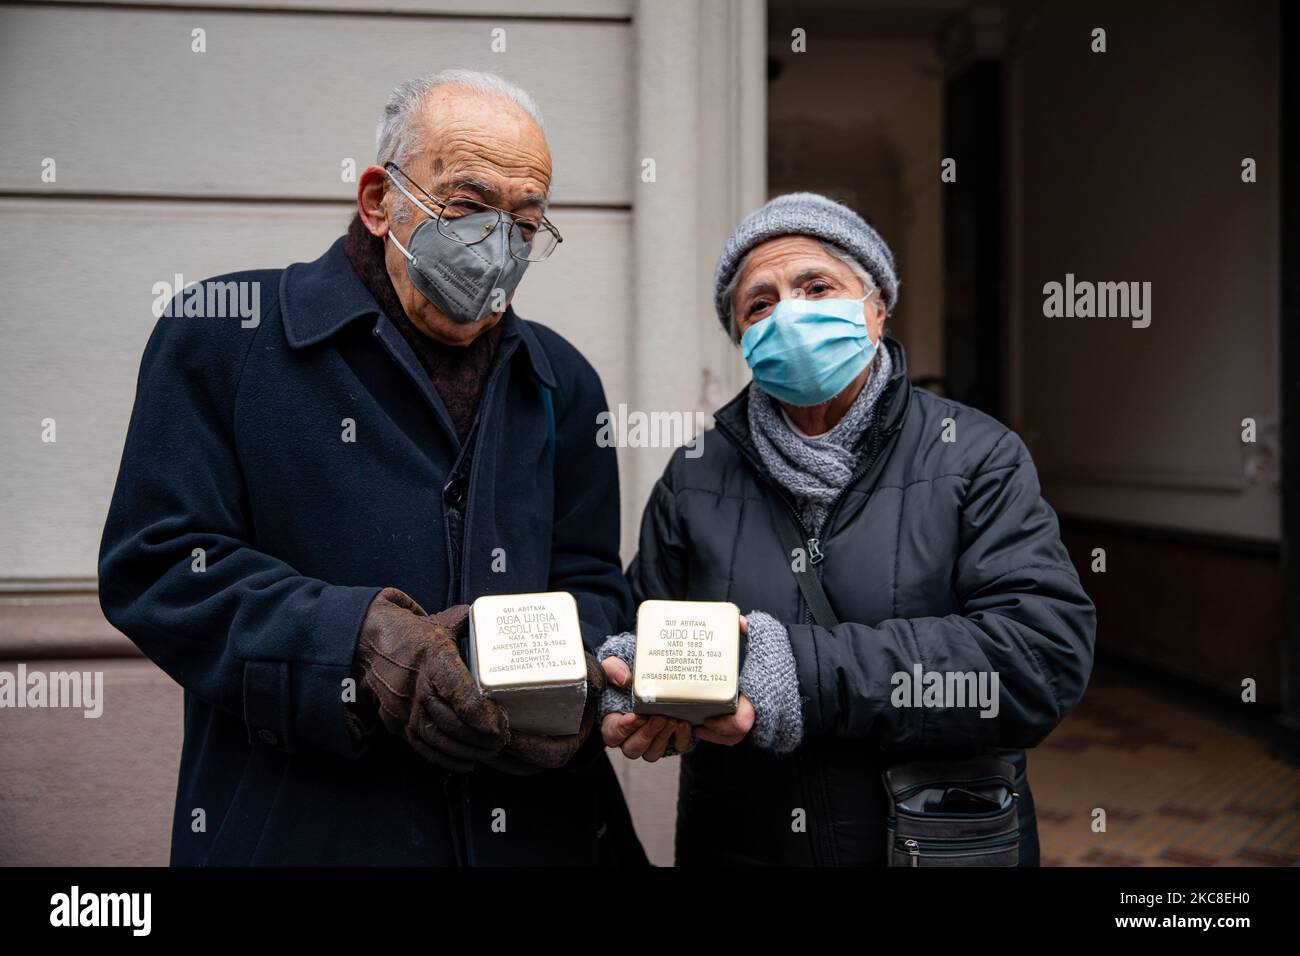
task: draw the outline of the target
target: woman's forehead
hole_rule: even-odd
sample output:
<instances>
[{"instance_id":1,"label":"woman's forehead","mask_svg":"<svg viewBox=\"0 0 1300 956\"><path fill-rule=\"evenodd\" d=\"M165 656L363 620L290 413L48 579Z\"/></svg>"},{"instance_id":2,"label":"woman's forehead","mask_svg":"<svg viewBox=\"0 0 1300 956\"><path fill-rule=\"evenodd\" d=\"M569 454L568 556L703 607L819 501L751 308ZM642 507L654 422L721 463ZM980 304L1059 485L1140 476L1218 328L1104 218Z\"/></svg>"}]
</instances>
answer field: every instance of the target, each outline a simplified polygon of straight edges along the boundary
<instances>
[{"instance_id":1,"label":"woman's forehead","mask_svg":"<svg viewBox=\"0 0 1300 956\"><path fill-rule=\"evenodd\" d=\"M756 277L761 273L777 274L783 276L792 276L808 270L819 270L850 271L844 263L827 252L818 240L803 236L785 236L769 240L755 247L751 252L741 276L741 285L745 285L745 280Z\"/></svg>"}]
</instances>

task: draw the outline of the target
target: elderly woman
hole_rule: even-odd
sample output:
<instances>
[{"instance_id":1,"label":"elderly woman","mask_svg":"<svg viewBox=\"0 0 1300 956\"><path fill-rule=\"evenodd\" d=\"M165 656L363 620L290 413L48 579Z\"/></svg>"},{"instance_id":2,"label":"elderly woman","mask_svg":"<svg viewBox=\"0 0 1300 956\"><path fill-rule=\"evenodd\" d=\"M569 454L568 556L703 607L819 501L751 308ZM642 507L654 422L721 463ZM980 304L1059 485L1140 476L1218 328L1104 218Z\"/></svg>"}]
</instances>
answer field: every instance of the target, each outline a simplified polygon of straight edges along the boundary
<instances>
[{"instance_id":1,"label":"elderly woman","mask_svg":"<svg viewBox=\"0 0 1300 956\"><path fill-rule=\"evenodd\" d=\"M719 321L743 351L754 381L718 412L699 458L677 452L655 487L643 517L639 551L628 572L635 598L732 601L743 609L747 644L738 711L693 727L665 718L632 714L627 693L635 638L627 633L607 640L600 654L613 686L606 692L602 730L606 744L648 761L682 750L676 844L677 864L884 864L890 804L880 772L906 758L992 753L1011 765L1019 798L1019 865L1037 865L1038 843L1023 749L1040 743L1079 701L1091 669L1096 615L1059 537L1057 518L1042 498L1033 463L1018 435L985 414L911 386L902 347L882 332L899 294L893 255L881 237L855 212L821 195L799 193L777 197L746 219L729 238L716 269L715 304ZM974 707L899 687L927 674L987 676L996 698ZM798 571L816 576L820 590L798 581Z\"/></svg>"}]
</instances>

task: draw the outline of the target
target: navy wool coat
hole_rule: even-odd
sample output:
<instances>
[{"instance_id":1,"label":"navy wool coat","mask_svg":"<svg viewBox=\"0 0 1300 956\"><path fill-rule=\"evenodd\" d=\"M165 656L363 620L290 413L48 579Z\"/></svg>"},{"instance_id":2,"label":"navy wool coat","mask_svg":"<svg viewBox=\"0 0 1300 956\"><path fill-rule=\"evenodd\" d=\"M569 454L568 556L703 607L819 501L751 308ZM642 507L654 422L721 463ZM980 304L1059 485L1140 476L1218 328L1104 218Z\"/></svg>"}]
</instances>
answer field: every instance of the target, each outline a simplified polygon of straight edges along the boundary
<instances>
[{"instance_id":1,"label":"navy wool coat","mask_svg":"<svg viewBox=\"0 0 1300 956\"><path fill-rule=\"evenodd\" d=\"M380 727L361 747L346 732L343 697L361 623L374 594L383 586L399 587L431 612L487 594L566 590L576 598L588 648L626 626L632 608L619 557L619 497L615 451L596 444L596 415L608 408L597 374L573 346L551 330L506 312L500 349L481 398L469 468L448 413L409 344L368 292L346 257L341 238L316 262L209 279L258 284L261 318L161 317L142 358L137 395L100 551L100 599L106 617L184 688L185 732L172 834L173 864L574 864L643 861L616 780L596 734L568 767L521 779L482 768L453 775L428 763ZM456 574L452 527L465 530Z\"/></svg>"}]
</instances>

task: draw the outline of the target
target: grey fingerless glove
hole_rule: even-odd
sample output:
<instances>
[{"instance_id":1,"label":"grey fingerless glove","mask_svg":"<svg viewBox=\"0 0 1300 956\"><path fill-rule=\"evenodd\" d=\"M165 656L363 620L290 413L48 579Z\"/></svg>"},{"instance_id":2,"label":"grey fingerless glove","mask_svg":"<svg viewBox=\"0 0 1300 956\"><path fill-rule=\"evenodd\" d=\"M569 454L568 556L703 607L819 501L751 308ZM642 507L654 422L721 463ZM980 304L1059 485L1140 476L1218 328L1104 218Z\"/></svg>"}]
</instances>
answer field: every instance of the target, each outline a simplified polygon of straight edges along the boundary
<instances>
[{"instance_id":1,"label":"grey fingerless glove","mask_svg":"<svg viewBox=\"0 0 1300 956\"><path fill-rule=\"evenodd\" d=\"M793 751L803 739L804 727L796 666L787 628L769 615L759 610L748 613L748 647L745 662L739 676L739 691L749 698L755 709L755 723L748 736L754 745L782 755Z\"/></svg>"},{"instance_id":2,"label":"grey fingerless glove","mask_svg":"<svg viewBox=\"0 0 1300 956\"><path fill-rule=\"evenodd\" d=\"M635 634L630 631L608 637L602 644L595 655L599 663L610 657L616 657L622 660L631 672L635 650ZM633 711L633 701L630 688L621 688L608 680L602 694L599 707L599 721L610 713L629 713Z\"/></svg>"},{"instance_id":3,"label":"grey fingerless glove","mask_svg":"<svg viewBox=\"0 0 1300 956\"><path fill-rule=\"evenodd\" d=\"M636 638L631 631L608 637L595 654L600 663L610 657L619 657L632 672ZM630 687L623 689L608 680L600 701L598 718L601 722L608 713L632 713L634 704ZM696 746L696 739L692 736L691 741L685 751L678 750L670 740L663 756L674 756L689 752Z\"/></svg>"}]
</instances>

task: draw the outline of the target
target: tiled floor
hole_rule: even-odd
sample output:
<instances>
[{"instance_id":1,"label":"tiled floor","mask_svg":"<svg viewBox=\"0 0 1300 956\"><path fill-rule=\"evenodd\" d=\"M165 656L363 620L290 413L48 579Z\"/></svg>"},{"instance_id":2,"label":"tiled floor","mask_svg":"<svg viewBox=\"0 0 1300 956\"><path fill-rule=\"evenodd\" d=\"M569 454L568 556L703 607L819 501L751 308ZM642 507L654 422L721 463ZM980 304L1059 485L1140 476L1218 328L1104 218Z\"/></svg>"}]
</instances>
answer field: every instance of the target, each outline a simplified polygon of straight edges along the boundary
<instances>
[{"instance_id":1,"label":"tiled floor","mask_svg":"<svg viewBox=\"0 0 1300 956\"><path fill-rule=\"evenodd\" d=\"M1266 741L1234 730L1144 690L1123 683L1094 681L1077 710L1029 757L1029 776L1036 801L1043 865L1184 865L1201 866L1300 865L1300 769L1271 757ZM1105 832L1093 832L1095 810L1105 810Z\"/></svg>"},{"instance_id":2,"label":"tiled floor","mask_svg":"<svg viewBox=\"0 0 1300 956\"><path fill-rule=\"evenodd\" d=\"M1027 759L1038 815L1043 865L1097 866L1170 865L1300 865L1300 769L1269 756L1268 744L1136 686L1096 675L1078 709ZM647 854L659 865L671 865L678 761L665 760L653 765L612 755ZM1105 833L1092 830L1093 811L1105 809Z\"/></svg>"}]
</instances>

